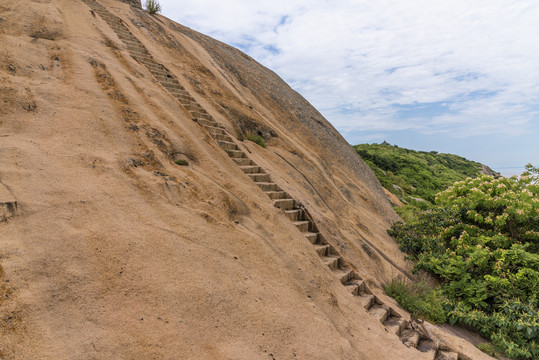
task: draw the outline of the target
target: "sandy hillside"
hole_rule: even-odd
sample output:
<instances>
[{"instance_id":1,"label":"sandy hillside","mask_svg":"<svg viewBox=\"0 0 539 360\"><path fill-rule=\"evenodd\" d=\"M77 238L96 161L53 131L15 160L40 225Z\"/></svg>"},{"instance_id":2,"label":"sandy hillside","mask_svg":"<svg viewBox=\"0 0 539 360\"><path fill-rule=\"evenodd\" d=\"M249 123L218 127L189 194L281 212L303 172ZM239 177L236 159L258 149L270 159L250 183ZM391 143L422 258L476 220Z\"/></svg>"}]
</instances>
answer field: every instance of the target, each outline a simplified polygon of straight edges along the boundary
<instances>
[{"instance_id":1,"label":"sandy hillside","mask_svg":"<svg viewBox=\"0 0 539 360\"><path fill-rule=\"evenodd\" d=\"M78 0L0 0L0 358L11 359L432 359L432 354L407 347L359 302L324 263L312 244L244 171L192 115L132 53L112 27L89 4ZM376 178L337 131L313 108L276 75L238 51L160 16L150 16L117 0L98 1L121 20L157 63L162 64L202 108L234 138L233 143L300 205L306 208L329 246L354 270L379 300L408 317L381 289L381 284L411 268L385 230L398 218ZM489 358L462 339L441 333L435 338L467 359ZM244 139L249 133L266 137L266 149ZM177 160L187 160L188 166L176 165Z\"/></svg>"}]
</instances>

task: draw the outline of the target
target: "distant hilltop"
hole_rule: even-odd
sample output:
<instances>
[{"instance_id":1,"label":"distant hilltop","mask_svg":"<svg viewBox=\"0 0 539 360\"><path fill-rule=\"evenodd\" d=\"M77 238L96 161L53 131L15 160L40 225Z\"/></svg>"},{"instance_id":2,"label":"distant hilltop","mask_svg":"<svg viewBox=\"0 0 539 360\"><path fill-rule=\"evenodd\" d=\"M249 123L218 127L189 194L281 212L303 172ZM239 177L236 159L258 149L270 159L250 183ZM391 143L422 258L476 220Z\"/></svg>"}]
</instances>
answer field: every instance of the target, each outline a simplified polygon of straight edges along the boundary
<instances>
[{"instance_id":1,"label":"distant hilltop","mask_svg":"<svg viewBox=\"0 0 539 360\"><path fill-rule=\"evenodd\" d=\"M425 152L402 148L384 141L380 144L362 144L354 146L357 152L376 174L383 187L398 198L401 202L434 201L436 193L445 189L456 181L463 180L468 177L475 177L482 174L498 177L502 174L495 172L488 166L453 154L439 153L435 151Z\"/></svg>"}]
</instances>

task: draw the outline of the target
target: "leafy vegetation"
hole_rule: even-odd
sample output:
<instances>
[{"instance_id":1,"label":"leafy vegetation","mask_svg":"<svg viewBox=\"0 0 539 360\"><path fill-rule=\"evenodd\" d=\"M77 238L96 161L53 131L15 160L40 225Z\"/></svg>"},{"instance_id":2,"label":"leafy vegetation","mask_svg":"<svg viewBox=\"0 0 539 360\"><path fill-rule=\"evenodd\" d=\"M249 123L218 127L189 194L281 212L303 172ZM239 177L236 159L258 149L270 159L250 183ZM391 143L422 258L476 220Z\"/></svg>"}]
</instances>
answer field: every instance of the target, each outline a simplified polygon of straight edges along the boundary
<instances>
[{"instance_id":1,"label":"leafy vegetation","mask_svg":"<svg viewBox=\"0 0 539 360\"><path fill-rule=\"evenodd\" d=\"M397 239L401 248L416 262L414 270L425 270L437 276L441 284L441 291L447 299L443 304L450 323L463 323L473 327L490 338L496 347L512 357L526 359L539 359L539 169L528 164L527 171L519 178L495 178L484 175L459 181L435 197L435 204L425 209L418 209L408 219L408 224L396 223L389 232Z\"/></svg>"},{"instance_id":2,"label":"leafy vegetation","mask_svg":"<svg viewBox=\"0 0 539 360\"><path fill-rule=\"evenodd\" d=\"M434 152L426 152L411 150L388 144L384 142L383 144L361 144L353 147L356 151L375 173L382 185L389 191L402 198L407 202L411 202L420 207L425 205L418 204L418 200L413 198L420 198L432 203L437 192L444 190L454 182L463 180L468 177L477 177L482 165L453 154L445 154Z\"/></svg>"},{"instance_id":3,"label":"leafy vegetation","mask_svg":"<svg viewBox=\"0 0 539 360\"><path fill-rule=\"evenodd\" d=\"M250 142L251 141L264 148L266 148L266 145L264 137L257 135L256 135L251 134L247 136L247 138Z\"/></svg>"},{"instance_id":4,"label":"leafy vegetation","mask_svg":"<svg viewBox=\"0 0 539 360\"><path fill-rule=\"evenodd\" d=\"M158 0L146 0L145 3L145 8L149 14L155 14L162 11L162 7Z\"/></svg>"},{"instance_id":5,"label":"leafy vegetation","mask_svg":"<svg viewBox=\"0 0 539 360\"><path fill-rule=\"evenodd\" d=\"M413 283L407 282L402 279L397 278L385 286L385 290L388 295L396 299L400 305L408 311L414 316L420 318L424 318L435 323L443 323L447 321L447 316L443 306L445 299L440 290L441 289L434 289L425 281L421 281Z\"/></svg>"},{"instance_id":6,"label":"leafy vegetation","mask_svg":"<svg viewBox=\"0 0 539 360\"><path fill-rule=\"evenodd\" d=\"M494 346L490 343L481 343L477 345L477 347L478 349L493 357L496 357L496 359L499 355L496 351Z\"/></svg>"}]
</instances>

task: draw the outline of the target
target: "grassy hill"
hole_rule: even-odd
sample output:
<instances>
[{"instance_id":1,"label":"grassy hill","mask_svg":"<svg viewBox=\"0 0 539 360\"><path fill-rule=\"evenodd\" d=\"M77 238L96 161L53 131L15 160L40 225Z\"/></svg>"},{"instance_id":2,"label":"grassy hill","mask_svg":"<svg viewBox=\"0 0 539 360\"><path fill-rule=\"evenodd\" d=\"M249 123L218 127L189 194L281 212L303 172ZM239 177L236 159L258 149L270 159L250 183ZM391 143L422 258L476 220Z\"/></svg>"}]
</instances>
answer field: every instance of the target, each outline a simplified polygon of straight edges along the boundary
<instances>
[{"instance_id":1,"label":"grassy hill","mask_svg":"<svg viewBox=\"0 0 539 360\"><path fill-rule=\"evenodd\" d=\"M470 177L476 177L480 172L482 168L481 164L453 154L418 151L402 148L385 142L381 144L361 144L353 147L375 173L383 186L403 200L415 202L415 198L420 198L433 203L435 193L445 189L456 181L460 181Z\"/></svg>"}]
</instances>

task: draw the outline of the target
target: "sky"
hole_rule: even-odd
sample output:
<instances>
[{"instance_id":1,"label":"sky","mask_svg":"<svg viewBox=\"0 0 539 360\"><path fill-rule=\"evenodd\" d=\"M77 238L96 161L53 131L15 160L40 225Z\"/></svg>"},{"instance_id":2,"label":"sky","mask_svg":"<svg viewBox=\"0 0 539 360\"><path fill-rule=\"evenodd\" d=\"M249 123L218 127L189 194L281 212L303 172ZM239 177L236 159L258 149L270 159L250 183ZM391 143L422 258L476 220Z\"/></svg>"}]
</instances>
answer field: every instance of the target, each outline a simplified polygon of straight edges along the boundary
<instances>
[{"instance_id":1,"label":"sky","mask_svg":"<svg viewBox=\"0 0 539 360\"><path fill-rule=\"evenodd\" d=\"M250 0L159 0L163 8L162 14L184 25L238 48L274 71L313 105L331 122L350 144L387 142L396 145L417 150L454 153L485 164L507 176L522 173L524 164L531 163L539 167L539 0L409 0L405 1L383 0L272 0L268 1Z\"/></svg>"}]
</instances>

